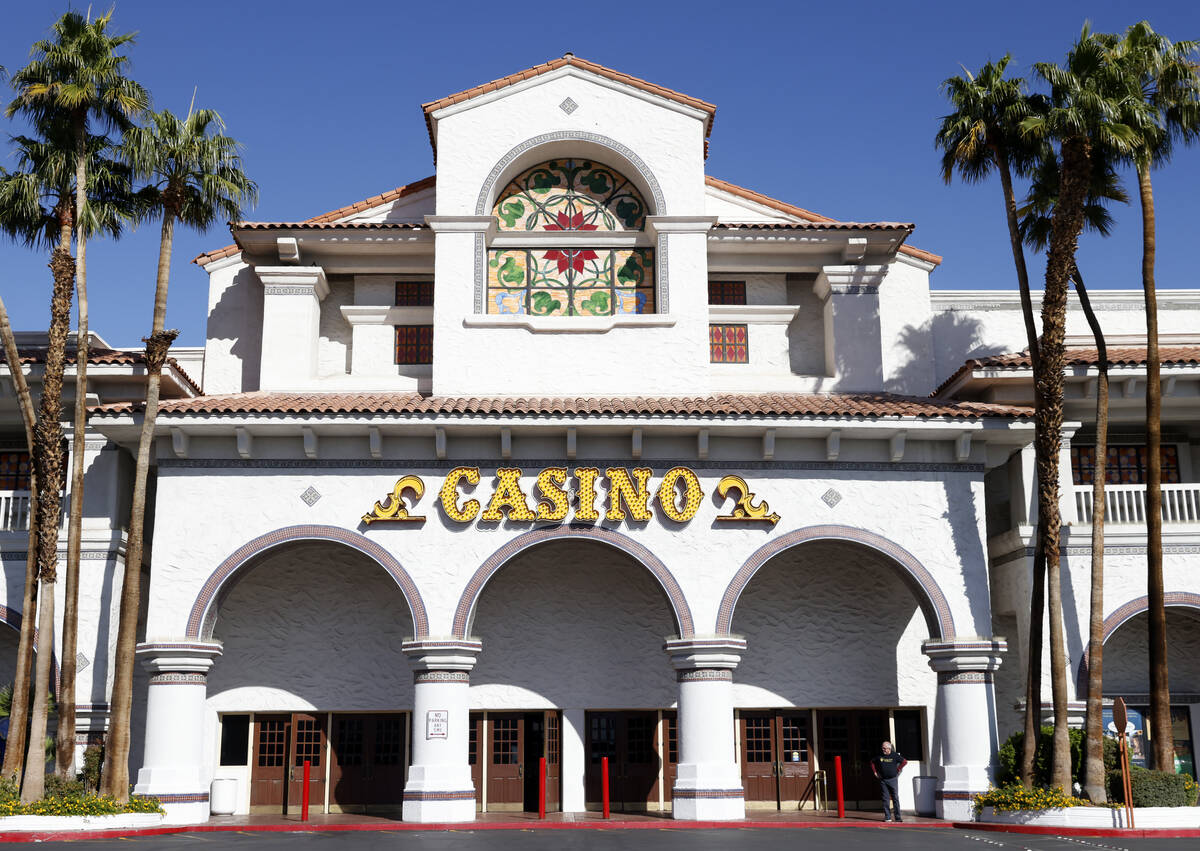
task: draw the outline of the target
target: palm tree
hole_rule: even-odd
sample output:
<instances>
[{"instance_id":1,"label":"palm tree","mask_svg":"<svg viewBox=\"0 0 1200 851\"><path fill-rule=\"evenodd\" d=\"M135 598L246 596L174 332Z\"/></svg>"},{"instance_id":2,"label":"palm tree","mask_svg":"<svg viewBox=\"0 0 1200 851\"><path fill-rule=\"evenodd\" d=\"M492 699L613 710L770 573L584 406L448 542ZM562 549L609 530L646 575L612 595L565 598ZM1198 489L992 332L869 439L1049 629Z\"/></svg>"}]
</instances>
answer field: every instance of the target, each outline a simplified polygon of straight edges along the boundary
<instances>
[{"instance_id":1,"label":"palm tree","mask_svg":"<svg viewBox=\"0 0 1200 851\"><path fill-rule=\"evenodd\" d=\"M1028 275L1019 227L1012 177L1013 170L1025 174L1038 157L1037 146L1019 132L1020 122L1030 115L1031 103L1021 78L1006 79L1004 75L1012 56L1006 54L1000 61L987 63L974 75L964 67L964 76L949 77L941 86L956 111L944 116L935 139L935 148L943 150L942 177L948 184L956 171L967 182L980 182L994 170L1000 175L1006 217L1017 278L1030 357L1036 371L1038 360L1038 342ZM1026 787L1032 787L1037 744L1040 737L1042 620L1044 608L1045 556L1039 549L1035 554L1032 578L1024 742L1020 774Z\"/></svg>"},{"instance_id":2,"label":"palm tree","mask_svg":"<svg viewBox=\"0 0 1200 851\"><path fill-rule=\"evenodd\" d=\"M1102 686L1105 488L1107 473L1107 448L1109 381L1108 359L1105 337L1089 299L1082 275L1076 264L1071 272L1078 296L1096 343L1098 368L1092 504L1092 538L1087 707L1085 720L1084 793L1094 803L1104 803L1107 797L1103 752L1103 709ZM1061 169L1052 149L1048 149L1037 170L1021 211L1021 231L1024 241L1039 252L1048 249L1051 232L1051 219L1061 181ZM1108 236L1114 222L1107 208L1107 202L1128 203L1128 197L1121 186L1111 159L1099 150L1093 152L1091 182L1084 210L1084 228Z\"/></svg>"},{"instance_id":3,"label":"palm tree","mask_svg":"<svg viewBox=\"0 0 1200 851\"><path fill-rule=\"evenodd\" d=\"M110 34L108 30L113 11L94 19L69 10L52 27L53 38L36 42L31 51L32 61L12 76L18 95L6 111L10 117L18 111L37 118L60 112L68 117L74 152L74 168L78 306L76 391L73 433L73 458L64 613L62 691L60 703L63 708L58 727L57 772L69 777L73 768L75 728L75 692L78 586L83 488L83 450L86 425L86 388L89 339L86 279L86 254L88 203L89 124L94 122L104 129L127 129L133 117L148 107L148 96L143 88L123 75L129 59L116 51L134 41L134 34Z\"/></svg>"},{"instance_id":4,"label":"palm tree","mask_svg":"<svg viewBox=\"0 0 1200 851\"><path fill-rule=\"evenodd\" d=\"M1061 173L1058 201L1052 214L1042 310L1042 333L1035 376L1038 398L1036 435L1039 521L1039 548L1045 553L1049 618L1051 677L1054 724L1051 785L1070 790L1071 774L1060 560L1059 463L1063 409L1067 294L1092 173L1091 153L1094 146L1119 151L1128 150L1136 136L1131 128L1114 120L1121 113L1126 94L1101 42L1086 27L1069 53L1065 66L1038 62L1034 68L1052 90L1035 114L1022 121L1021 129L1035 140L1058 144Z\"/></svg>"},{"instance_id":5,"label":"palm tree","mask_svg":"<svg viewBox=\"0 0 1200 851\"><path fill-rule=\"evenodd\" d=\"M190 110L183 120L166 110L148 114L145 125L126 132L123 147L126 159L138 177L150 183L141 193L151 214L161 215L161 236L151 334L146 339L147 386L145 408L137 456L125 568L121 596L110 726L101 791L123 802L129 795L128 767L133 666L140 597L140 572L142 560L146 488L160 389L162 368L177 331L165 328L170 262L176 222L204 231L219 220L237 220L243 204L253 204L257 198L257 186L244 175L237 142L224 134L224 123L214 110Z\"/></svg>"},{"instance_id":6,"label":"palm tree","mask_svg":"<svg viewBox=\"0 0 1200 851\"><path fill-rule=\"evenodd\" d=\"M1169 160L1176 143L1190 144L1200 137L1200 71L1194 57L1200 50L1200 41L1172 43L1143 21L1130 27L1122 38L1109 40L1112 56L1138 94L1137 109L1131 110L1126 120L1138 128L1140 142L1127 154L1137 173L1142 213L1143 239L1142 271L1147 329L1147 367L1146 412L1147 450L1146 493L1149 628L1150 716L1155 767L1173 771L1173 740L1171 728L1162 552L1161 459L1161 390L1155 281L1156 225L1151 177L1152 168Z\"/></svg>"}]
</instances>

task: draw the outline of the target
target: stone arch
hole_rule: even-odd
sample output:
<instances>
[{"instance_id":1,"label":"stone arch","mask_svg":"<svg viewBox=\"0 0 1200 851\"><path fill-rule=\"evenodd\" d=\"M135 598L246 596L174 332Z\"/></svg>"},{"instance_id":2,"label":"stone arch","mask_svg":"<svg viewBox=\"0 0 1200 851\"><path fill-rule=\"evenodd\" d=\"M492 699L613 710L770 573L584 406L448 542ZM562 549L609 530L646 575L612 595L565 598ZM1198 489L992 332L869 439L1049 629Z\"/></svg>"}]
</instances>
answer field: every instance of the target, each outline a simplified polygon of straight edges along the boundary
<instances>
[{"instance_id":1,"label":"stone arch","mask_svg":"<svg viewBox=\"0 0 1200 851\"><path fill-rule=\"evenodd\" d=\"M894 542L875 533L853 527L837 525L821 525L802 528L785 534L756 550L737 571L723 595L717 615L716 632L720 635L730 634L733 613L743 591L755 574L773 557L789 549L811 541L824 540L851 542L874 550L887 557L900 568L900 575L913 593L925 618L931 637L946 640L956 636L952 613L944 594L928 570L909 552Z\"/></svg>"},{"instance_id":2,"label":"stone arch","mask_svg":"<svg viewBox=\"0 0 1200 851\"><path fill-rule=\"evenodd\" d=\"M234 583L230 581L247 563L266 552L286 544L301 541L314 541L338 543L360 552L380 565L394 580L407 601L412 617L416 639L428 636L428 619L423 601L415 582L396 558L379 544L358 533L338 527L321 525L297 525L282 528L258 537L244 544L225 559L210 576L201 589L191 609L186 632L187 638L207 640L211 638L219 603Z\"/></svg>"},{"instance_id":3,"label":"stone arch","mask_svg":"<svg viewBox=\"0 0 1200 851\"><path fill-rule=\"evenodd\" d=\"M1144 595L1126 602L1104 618L1102 636L1103 643L1107 643L1110 637L1122 626L1136 616L1148 611L1149 607L1148 596ZM1185 608L1200 611L1200 594L1189 592L1165 592L1164 603L1167 608ZM1077 671L1076 694L1081 700L1086 694L1088 682L1090 646L1085 646Z\"/></svg>"},{"instance_id":4,"label":"stone arch","mask_svg":"<svg viewBox=\"0 0 1200 851\"><path fill-rule=\"evenodd\" d=\"M454 617L452 635L461 638L467 638L472 616L483 589L492 576L513 558L528 549L544 542L568 539L579 539L598 542L623 552L651 572L666 595L672 609L674 619L681 638L694 635L694 626L690 609L680 586L665 564L646 547L624 534L610 529L582 524L571 524L538 528L522 534L506 543L485 560L470 579L459 600Z\"/></svg>"}]
</instances>

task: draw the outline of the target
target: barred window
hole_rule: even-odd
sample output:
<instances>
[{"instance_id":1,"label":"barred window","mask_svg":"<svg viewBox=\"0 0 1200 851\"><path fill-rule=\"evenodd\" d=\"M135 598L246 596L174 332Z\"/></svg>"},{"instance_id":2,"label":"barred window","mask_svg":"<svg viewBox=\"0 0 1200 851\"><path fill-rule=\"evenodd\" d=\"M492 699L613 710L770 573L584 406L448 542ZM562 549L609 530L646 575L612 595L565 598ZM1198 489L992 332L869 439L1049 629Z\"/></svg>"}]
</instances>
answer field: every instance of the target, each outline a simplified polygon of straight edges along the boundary
<instances>
[{"instance_id":1,"label":"barred window","mask_svg":"<svg viewBox=\"0 0 1200 851\"><path fill-rule=\"evenodd\" d=\"M23 451L1 451L0 456L0 490L7 490L26 491L30 489L31 477L30 455Z\"/></svg>"},{"instance_id":2,"label":"barred window","mask_svg":"<svg viewBox=\"0 0 1200 851\"><path fill-rule=\"evenodd\" d=\"M708 304L713 305L746 305L746 283L742 281L708 281Z\"/></svg>"},{"instance_id":3,"label":"barred window","mask_svg":"<svg viewBox=\"0 0 1200 851\"><path fill-rule=\"evenodd\" d=\"M1107 453L1106 484L1143 484L1146 480L1146 470L1148 458L1147 447L1143 445L1108 446ZM1073 483L1077 485L1093 484L1095 468L1095 446L1071 446L1071 456ZM1177 483L1181 482L1178 451L1175 445L1161 446L1162 484Z\"/></svg>"},{"instance_id":4,"label":"barred window","mask_svg":"<svg viewBox=\"0 0 1200 851\"><path fill-rule=\"evenodd\" d=\"M395 345L395 363L401 365L432 364L432 347L433 325L399 325L394 327L396 332Z\"/></svg>"},{"instance_id":5,"label":"barred window","mask_svg":"<svg viewBox=\"0 0 1200 851\"><path fill-rule=\"evenodd\" d=\"M744 324L710 324L710 362L715 363L737 363L744 364L748 363L748 326Z\"/></svg>"},{"instance_id":6,"label":"barred window","mask_svg":"<svg viewBox=\"0 0 1200 851\"><path fill-rule=\"evenodd\" d=\"M433 280L427 281L396 281L396 289L395 304L399 306L412 307L427 307L433 305Z\"/></svg>"}]
</instances>

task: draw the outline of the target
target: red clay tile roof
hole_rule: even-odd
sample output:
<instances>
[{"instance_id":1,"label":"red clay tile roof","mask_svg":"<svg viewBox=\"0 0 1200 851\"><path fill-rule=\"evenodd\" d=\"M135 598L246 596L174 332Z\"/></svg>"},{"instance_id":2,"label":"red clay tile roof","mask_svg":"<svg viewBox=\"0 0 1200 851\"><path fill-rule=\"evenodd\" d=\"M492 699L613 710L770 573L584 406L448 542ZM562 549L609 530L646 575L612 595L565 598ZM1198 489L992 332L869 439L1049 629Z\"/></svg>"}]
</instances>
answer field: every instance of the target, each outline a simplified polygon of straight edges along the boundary
<instances>
[{"instance_id":1,"label":"red clay tile roof","mask_svg":"<svg viewBox=\"0 0 1200 851\"><path fill-rule=\"evenodd\" d=\"M836 222L836 220L762 194L711 176L705 176L706 185L790 215L796 216L809 222L830 224ZM908 245L903 245L899 248L900 252L939 266L943 260L942 256Z\"/></svg>"},{"instance_id":2,"label":"red clay tile roof","mask_svg":"<svg viewBox=\"0 0 1200 851\"><path fill-rule=\"evenodd\" d=\"M707 113L705 132L706 139L711 134L716 108L713 104L580 58L569 53L561 57L422 105L432 146L436 154L436 141L433 130L432 112L550 72L569 65L692 107ZM705 143L705 158L708 151Z\"/></svg>"},{"instance_id":3,"label":"red clay tile roof","mask_svg":"<svg viewBox=\"0 0 1200 851\"><path fill-rule=\"evenodd\" d=\"M1032 369L1032 363L1027 349L1022 351L969 359L938 387L932 395L936 396L963 376L977 369L999 369L1016 371ZM1159 352L1161 365L1200 365L1200 345L1182 345L1178 346L1160 346ZM1146 363L1146 347L1108 347L1107 353L1109 366L1138 366ZM1097 365L1099 361L1098 349L1092 347L1069 348L1066 353L1066 363L1068 367Z\"/></svg>"},{"instance_id":4,"label":"red clay tile roof","mask_svg":"<svg viewBox=\"0 0 1200 851\"><path fill-rule=\"evenodd\" d=\"M885 230L903 230L910 234L915 227L913 223L881 222L814 222L807 221L803 222L785 222L717 223L713 229L722 230Z\"/></svg>"},{"instance_id":5,"label":"red clay tile roof","mask_svg":"<svg viewBox=\"0 0 1200 851\"><path fill-rule=\"evenodd\" d=\"M400 186L386 192L304 220L304 224L328 223L383 204L388 203L433 187L436 181L436 176L431 176L412 183ZM191 261L202 267L214 261L239 253L240 249L235 243L200 255ZM240 223L244 227L250 223Z\"/></svg>"},{"instance_id":6,"label":"red clay tile roof","mask_svg":"<svg viewBox=\"0 0 1200 851\"><path fill-rule=\"evenodd\" d=\"M635 415L684 417L699 416L742 418L748 416L845 417L852 418L903 417L970 419L982 417L1031 417L1032 408L972 402L956 402L883 394L731 394L703 397L461 397L427 396L415 393L304 393L256 392L162 401L158 415L189 414L363 414L503 416L508 415L615 416ZM116 403L92 409L96 415L118 415L136 412L141 406L128 403Z\"/></svg>"},{"instance_id":7,"label":"red clay tile roof","mask_svg":"<svg viewBox=\"0 0 1200 851\"><path fill-rule=\"evenodd\" d=\"M300 222L239 222L233 227L250 230L287 229L299 230L318 229L399 229L418 230L427 228L426 223L396 222L324 222L302 221Z\"/></svg>"},{"instance_id":8,"label":"red clay tile roof","mask_svg":"<svg viewBox=\"0 0 1200 851\"><path fill-rule=\"evenodd\" d=\"M140 351L105 349L91 348L88 354L88 363L99 365L133 365L144 364L145 360L144 352ZM22 347L18 351L19 362L24 365L40 364L45 362L47 349L43 348ZM187 383L198 395L201 391L199 384L194 381L173 357L168 357L167 362ZM75 364L75 353L72 349L66 356L66 364Z\"/></svg>"}]
</instances>

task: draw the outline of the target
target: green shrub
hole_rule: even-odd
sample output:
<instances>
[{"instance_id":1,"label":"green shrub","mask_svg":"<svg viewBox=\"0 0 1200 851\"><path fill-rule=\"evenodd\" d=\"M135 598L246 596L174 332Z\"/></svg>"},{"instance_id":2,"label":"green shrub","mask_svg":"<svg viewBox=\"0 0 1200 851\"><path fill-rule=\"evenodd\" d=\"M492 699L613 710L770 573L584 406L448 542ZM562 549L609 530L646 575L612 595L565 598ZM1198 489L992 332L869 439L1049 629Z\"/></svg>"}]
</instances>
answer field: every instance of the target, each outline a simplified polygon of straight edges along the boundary
<instances>
[{"instance_id":1,"label":"green shrub","mask_svg":"<svg viewBox=\"0 0 1200 851\"><path fill-rule=\"evenodd\" d=\"M104 755L104 749L102 745L92 744L85 749L83 756L83 764L81 778L88 791L98 791Z\"/></svg>"},{"instance_id":2,"label":"green shrub","mask_svg":"<svg viewBox=\"0 0 1200 851\"><path fill-rule=\"evenodd\" d=\"M1088 802L1066 794L1058 787L1025 789L1019 782L997 788L993 788L984 793L974 796L973 801L974 810L977 816L984 806L992 806L999 812L1007 812L1023 810L1036 810L1087 806Z\"/></svg>"},{"instance_id":3,"label":"green shrub","mask_svg":"<svg viewBox=\"0 0 1200 851\"><path fill-rule=\"evenodd\" d=\"M1195 806L1197 801L1198 785L1189 775L1145 769L1132 765L1130 778L1133 795L1133 803L1135 807L1170 807ZM1124 803L1124 796L1121 772L1117 770L1108 773L1109 800Z\"/></svg>"},{"instance_id":4,"label":"green shrub","mask_svg":"<svg viewBox=\"0 0 1200 851\"><path fill-rule=\"evenodd\" d=\"M1023 731L1018 731L1010 736L1000 747L996 781L999 787L1020 782L1020 762L1024 736ZM1034 786L1048 786L1050 782L1050 765L1052 753L1053 726L1048 725L1041 728L1035 760ZM1072 768L1071 774L1073 782L1082 784L1084 734L1082 730L1073 728L1069 731ZM1106 772L1117 768L1119 763L1119 747L1115 739L1105 736L1103 740L1103 760Z\"/></svg>"}]
</instances>

